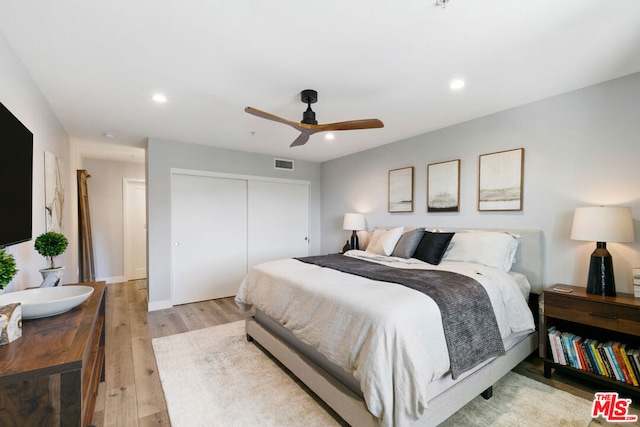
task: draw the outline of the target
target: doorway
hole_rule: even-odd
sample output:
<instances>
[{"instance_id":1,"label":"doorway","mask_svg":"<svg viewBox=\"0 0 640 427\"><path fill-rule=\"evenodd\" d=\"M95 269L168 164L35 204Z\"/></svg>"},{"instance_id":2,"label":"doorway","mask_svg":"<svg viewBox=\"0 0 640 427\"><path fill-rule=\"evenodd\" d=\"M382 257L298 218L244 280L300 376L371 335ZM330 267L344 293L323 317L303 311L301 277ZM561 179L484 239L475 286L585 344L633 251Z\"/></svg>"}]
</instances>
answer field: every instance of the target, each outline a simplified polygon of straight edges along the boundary
<instances>
[{"instance_id":1,"label":"doorway","mask_svg":"<svg viewBox=\"0 0 640 427\"><path fill-rule=\"evenodd\" d=\"M123 178L123 212L124 246L124 258L125 274L126 280L137 280L147 278L147 249L146 245L147 239L146 212L146 184L144 180Z\"/></svg>"}]
</instances>

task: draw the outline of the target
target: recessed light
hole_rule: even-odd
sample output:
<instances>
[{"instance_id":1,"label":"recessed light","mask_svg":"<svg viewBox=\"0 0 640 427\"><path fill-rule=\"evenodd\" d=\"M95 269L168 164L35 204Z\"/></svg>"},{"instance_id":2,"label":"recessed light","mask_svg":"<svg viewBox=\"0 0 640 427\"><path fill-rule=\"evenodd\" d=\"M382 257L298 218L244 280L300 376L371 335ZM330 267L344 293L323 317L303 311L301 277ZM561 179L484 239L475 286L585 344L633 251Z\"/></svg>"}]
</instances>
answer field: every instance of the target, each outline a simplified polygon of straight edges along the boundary
<instances>
[{"instance_id":1,"label":"recessed light","mask_svg":"<svg viewBox=\"0 0 640 427\"><path fill-rule=\"evenodd\" d=\"M152 97L153 101L154 101L157 103L166 103L167 101L167 99L165 95L161 94L154 94Z\"/></svg>"},{"instance_id":2,"label":"recessed light","mask_svg":"<svg viewBox=\"0 0 640 427\"><path fill-rule=\"evenodd\" d=\"M453 90L457 90L463 88L465 85L465 81L461 79L456 79L452 81L451 80L450 87Z\"/></svg>"},{"instance_id":3,"label":"recessed light","mask_svg":"<svg viewBox=\"0 0 640 427\"><path fill-rule=\"evenodd\" d=\"M110 138L108 139L114 138L115 135L113 133L109 132L104 132L103 135L105 138Z\"/></svg>"},{"instance_id":4,"label":"recessed light","mask_svg":"<svg viewBox=\"0 0 640 427\"><path fill-rule=\"evenodd\" d=\"M333 140L335 136L334 135L333 133L329 133L325 134L325 139L329 140Z\"/></svg>"}]
</instances>

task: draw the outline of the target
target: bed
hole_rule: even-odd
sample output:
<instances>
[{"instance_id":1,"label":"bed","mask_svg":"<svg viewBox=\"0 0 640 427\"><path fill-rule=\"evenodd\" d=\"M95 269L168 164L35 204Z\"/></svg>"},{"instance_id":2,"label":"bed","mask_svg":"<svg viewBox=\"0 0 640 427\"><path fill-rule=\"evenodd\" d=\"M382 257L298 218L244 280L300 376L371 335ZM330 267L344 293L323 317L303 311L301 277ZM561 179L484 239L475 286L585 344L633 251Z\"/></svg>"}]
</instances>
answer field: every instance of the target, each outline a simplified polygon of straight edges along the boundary
<instances>
[{"instance_id":1,"label":"bed","mask_svg":"<svg viewBox=\"0 0 640 427\"><path fill-rule=\"evenodd\" d=\"M438 305L440 297L417 291L406 284L402 285L347 271L349 267L323 265L332 256L282 260L262 264L253 268L242 282L235 301L244 310L255 308L255 315L246 320L247 338L258 342L352 426L399 425L438 425L478 395L490 397L492 385L539 347L539 337L534 325L534 317L527 305L527 297L542 292L543 248L542 232L538 230L438 230L437 234L417 228L429 239L439 241L435 264L423 262L434 255L432 240L419 259L398 255L398 249L416 229L394 228L374 229L368 251L350 251L338 261L359 268L363 264L375 264L374 270L397 272L398 277L431 274L448 277L469 278L486 293L494 312L492 316L476 313L483 318L494 318L497 326L493 339L497 333L505 349L495 357L488 353L480 360L458 362L460 351L453 352L452 337L445 332L455 313ZM482 350L476 342L494 342L485 337L466 341L470 349L466 357ZM504 249L494 239L506 235L512 238ZM452 236L450 242L441 239L447 234Z\"/></svg>"}]
</instances>

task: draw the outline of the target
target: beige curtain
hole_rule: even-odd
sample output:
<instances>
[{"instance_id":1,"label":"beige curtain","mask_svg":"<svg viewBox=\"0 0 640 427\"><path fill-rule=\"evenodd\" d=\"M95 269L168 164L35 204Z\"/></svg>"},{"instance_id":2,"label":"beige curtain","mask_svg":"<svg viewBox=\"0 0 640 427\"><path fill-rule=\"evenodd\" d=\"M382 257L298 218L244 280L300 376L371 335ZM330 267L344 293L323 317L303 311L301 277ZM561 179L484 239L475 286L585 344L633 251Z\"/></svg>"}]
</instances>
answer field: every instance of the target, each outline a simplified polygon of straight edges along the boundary
<instances>
[{"instance_id":1,"label":"beige curtain","mask_svg":"<svg viewBox=\"0 0 640 427\"><path fill-rule=\"evenodd\" d=\"M87 180L91 177L86 170L77 170L78 200L79 236L79 242L80 266L79 270L80 282L88 282L95 281L95 272L90 214L87 184Z\"/></svg>"}]
</instances>

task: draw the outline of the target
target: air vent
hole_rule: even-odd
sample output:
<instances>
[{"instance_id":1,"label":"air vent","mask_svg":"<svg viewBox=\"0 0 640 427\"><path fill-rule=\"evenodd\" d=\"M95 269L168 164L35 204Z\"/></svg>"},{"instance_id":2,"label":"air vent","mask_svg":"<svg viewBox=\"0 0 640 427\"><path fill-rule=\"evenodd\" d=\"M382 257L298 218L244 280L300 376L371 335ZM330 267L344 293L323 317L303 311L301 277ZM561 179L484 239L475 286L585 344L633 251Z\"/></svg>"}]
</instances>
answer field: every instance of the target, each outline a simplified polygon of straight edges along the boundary
<instances>
[{"instance_id":1,"label":"air vent","mask_svg":"<svg viewBox=\"0 0 640 427\"><path fill-rule=\"evenodd\" d=\"M292 160L281 159L275 158L274 161L274 168L276 169L293 171L294 169L294 161Z\"/></svg>"}]
</instances>

